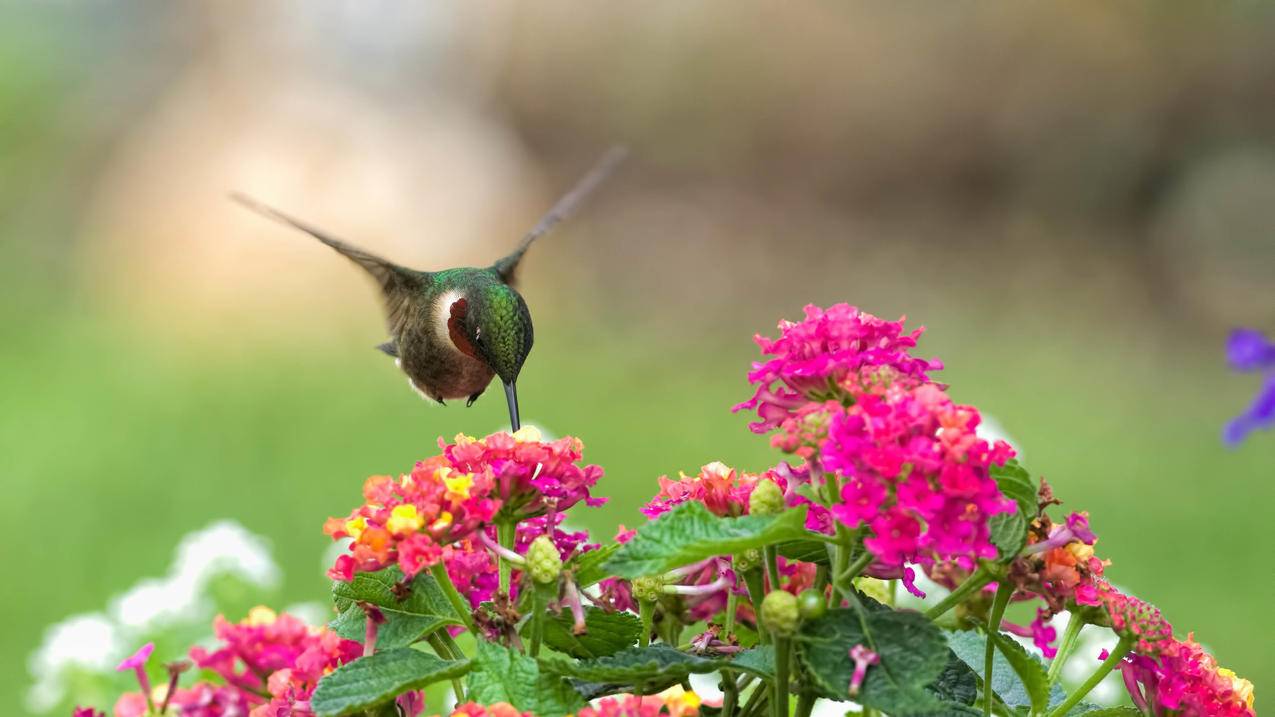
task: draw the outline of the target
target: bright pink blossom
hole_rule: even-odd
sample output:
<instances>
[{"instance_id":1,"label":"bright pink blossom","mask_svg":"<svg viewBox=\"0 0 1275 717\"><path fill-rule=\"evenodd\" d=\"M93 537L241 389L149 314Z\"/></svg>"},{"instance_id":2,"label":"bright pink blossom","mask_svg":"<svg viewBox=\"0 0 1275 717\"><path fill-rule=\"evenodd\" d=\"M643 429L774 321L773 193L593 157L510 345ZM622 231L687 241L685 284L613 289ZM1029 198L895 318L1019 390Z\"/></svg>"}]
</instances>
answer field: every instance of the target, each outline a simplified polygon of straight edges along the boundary
<instances>
[{"instance_id":1,"label":"bright pink blossom","mask_svg":"<svg viewBox=\"0 0 1275 717\"><path fill-rule=\"evenodd\" d=\"M847 397L841 384L848 378L858 378L860 374L906 378L914 381L928 381L928 372L942 369L941 361L914 358L910 353L923 329L903 334L903 319L891 323L846 304L837 304L825 310L813 305L805 306L805 319L799 322L780 321L780 338L754 337L762 352L772 358L755 364L747 379L758 387L752 398L736 406L733 410L756 409L760 420L749 425L755 433L764 433L778 426L809 401L840 400Z\"/></svg>"},{"instance_id":2,"label":"bright pink blossom","mask_svg":"<svg viewBox=\"0 0 1275 717\"><path fill-rule=\"evenodd\" d=\"M578 717L661 717L666 715L670 717L690 717L697 714L702 700L693 692L684 692L680 694L663 697L654 695L641 697L633 695L619 695L603 698L595 705L579 710Z\"/></svg>"},{"instance_id":3,"label":"bright pink blossom","mask_svg":"<svg viewBox=\"0 0 1275 717\"><path fill-rule=\"evenodd\" d=\"M364 485L365 503L344 519L332 518L326 522L323 530L334 539L351 538L350 552L339 557L328 575L334 579L349 581L356 572L374 572L396 563L409 578L442 560L445 548L467 538L493 518L501 503L492 496L494 483L491 473L484 470L460 471L439 455L417 464L411 473L396 480L387 476L373 476Z\"/></svg>"},{"instance_id":4,"label":"bright pink blossom","mask_svg":"<svg viewBox=\"0 0 1275 717\"><path fill-rule=\"evenodd\" d=\"M72 717L105 717L105 713L90 707L83 707L75 706Z\"/></svg>"},{"instance_id":5,"label":"bright pink blossom","mask_svg":"<svg viewBox=\"0 0 1275 717\"><path fill-rule=\"evenodd\" d=\"M1113 631L1119 635L1134 640L1133 650L1140 655L1153 656L1157 655L1161 649L1172 644L1172 627L1155 606L1138 598L1124 594L1109 585L1104 584L1100 591L1101 601L1109 617Z\"/></svg>"},{"instance_id":6,"label":"bright pink blossom","mask_svg":"<svg viewBox=\"0 0 1275 717\"><path fill-rule=\"evenodd\" d=\"M581 465L583 445L579 438L567 437L554 441L543 441L538 430L528 425L513 434L501 432L479 439L460 434L451 445L439 440L440 449L455 471L477 473L489 473L494 481L492 496L501 499L501 514L519 519L541 515L547 512L564 511L581 501L590 506L602 505L606 499L592 497L590 490L603 474L602 468L591 464Z\"/></svg>"},{"instance_id":7,"label":"bright pink blossom","mask_svg":"<svg viewBox=\"0 0 1275 717\"><path fill-rule=\"evenodd\" d=\"M468 702L455 707L450 717L535 717L529 712L520 712L509 703L501 702L488 705L482 705L472 702Z\"/></svg>"},{"instance_id":8,"label":"bright pink blossom","mask_svg":"<svg viewBox=\"0 0 1275 717\"><path fill-rule=\"evenodd\" d=\"M1121 663L1120 668L1127 688L1135 705L1141 712L1159 717L1171 714L1195 717L1255 717L1253 685L1230 670L1220 667L1214 658L1189 636L1185 642L1170 638L1160 644L1155 657L1131 651Z\"/></svg>"},{"instance_id":9,"label":"bright pink blossom","mask_svg":"<svg viewBox=\"0 0 1275 717\"><path fill-rule=\"evenodd\" d=\"M996 558L997 552L990 540L989 519L996 514L1015 511L1016 505L1001 494L988 469L993 465L1003 465L1014 453L1004 441L991 444L974 433L981 418L975 408L954 404L936 384L924 384L913 387L895 385L880 393L859 393L856 402L834 418L821 455L823 469L842 477L841 502L832 506L833 515L849 528L870 527L865 544L881 564L899 566L906 562L933 563L951 561L969 570L979 558Z\"/></svg>"},{"instance_id":10,"label":"bright pink blossom","mask_svg":"<svg viewBox=\"0 0 1275 717\"><path fill-rule=\"evenodd\" d=\"M849 654L855 665L853 673L848 688L849 695L853 697L858 694L867 671L868 667L879 662L879 655L863 644L857 644L850 649Z\"/></svg>"},{"instance_id":11,"label":"bright pink blossom","mask_svg":"<svg viewBox=\"0 0 1275 717\"><path fill-rule=\"evenodd\" d=\"M184 717L243 717L248 714L252 706L243 692L228 685L217 685L201 682L188 689L177 688L169 701L169 713Z\"/></svg>"}]
</instances>

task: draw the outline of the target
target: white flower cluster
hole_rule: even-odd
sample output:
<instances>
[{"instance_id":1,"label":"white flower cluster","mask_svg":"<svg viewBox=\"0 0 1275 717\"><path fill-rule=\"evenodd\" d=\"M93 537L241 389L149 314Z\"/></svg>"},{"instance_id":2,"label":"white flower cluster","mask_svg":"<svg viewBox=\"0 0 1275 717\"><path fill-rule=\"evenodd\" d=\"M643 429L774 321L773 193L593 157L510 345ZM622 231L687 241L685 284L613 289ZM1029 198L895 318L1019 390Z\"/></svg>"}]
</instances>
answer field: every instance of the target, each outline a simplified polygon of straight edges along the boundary
<instances>
[{"instance_id":1,"label":"white flower cluster","mask_svg":"<svg viewBox=\"0 0 1275 717\"><path fill-rule=\"evenodd\" d=\"M74 615L47 628L41 646L29 657L28 668L34 682L27 694L27 708L34 712L46 712L58 706L66 697L68 676L76 672L105 673L113 670L115 665L133 649L141 636L180 624L209 623L213 608L205 590L217 577L232 576L267 591L279 585L282 576L265 540L232 521L221 521L182 537L167 575L160 578L146 578L112 600L107 611Z\"/></svg>"}]
</instances>

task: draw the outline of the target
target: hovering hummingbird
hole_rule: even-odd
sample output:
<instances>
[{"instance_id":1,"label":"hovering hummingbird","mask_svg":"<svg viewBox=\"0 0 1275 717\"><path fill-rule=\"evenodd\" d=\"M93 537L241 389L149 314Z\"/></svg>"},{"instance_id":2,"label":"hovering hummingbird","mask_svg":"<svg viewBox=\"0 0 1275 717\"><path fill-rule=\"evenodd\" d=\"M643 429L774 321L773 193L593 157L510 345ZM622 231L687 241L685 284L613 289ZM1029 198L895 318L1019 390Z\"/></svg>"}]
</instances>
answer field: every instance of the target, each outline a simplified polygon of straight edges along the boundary
<instances>
[{"instance_id":1,"label":"hovering hummingbird","mask_svg":"<svg viewBox=\"0 0 1275 717\"><path fill-rule=\"evenodd\" d=\"M238 193L231 198L248 208L313 236L366 270L380 284L388 320L389 340L375 347L394 359L418 394L443 404L445 400L466 398L468 407L482 395L494 376L499 376L504 386L512 429L520 429L516 381L533 344L533 327L527 304L514 286L518 264L531 244L574 211L579 203L611 174L627 153L619 146L606 152L594 167L527 233L513 252L486 268L467 267L430 271L411 270L358 248L290 216Z\"/></svg>"}]
</instances>

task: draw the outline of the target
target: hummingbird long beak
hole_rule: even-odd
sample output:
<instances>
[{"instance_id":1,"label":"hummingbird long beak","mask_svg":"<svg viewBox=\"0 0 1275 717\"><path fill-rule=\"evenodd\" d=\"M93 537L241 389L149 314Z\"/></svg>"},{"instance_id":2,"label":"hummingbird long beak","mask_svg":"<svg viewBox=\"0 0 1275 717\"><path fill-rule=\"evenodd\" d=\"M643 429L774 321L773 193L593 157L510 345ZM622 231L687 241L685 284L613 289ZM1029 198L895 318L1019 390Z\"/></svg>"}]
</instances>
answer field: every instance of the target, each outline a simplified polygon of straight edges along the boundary
<instances>
[{"instance_id":1,"label":"hummingbird long beak","mask_svg":"<svg viewBox=\"0 0 1275 717\"><path fill-rule=\"evenodd\" d=\"M503 382L504 386L510 418L512 430L516 431L520 429L520 422L518 402L515 383L511 382Z\"/></svg>"}]
</instances>

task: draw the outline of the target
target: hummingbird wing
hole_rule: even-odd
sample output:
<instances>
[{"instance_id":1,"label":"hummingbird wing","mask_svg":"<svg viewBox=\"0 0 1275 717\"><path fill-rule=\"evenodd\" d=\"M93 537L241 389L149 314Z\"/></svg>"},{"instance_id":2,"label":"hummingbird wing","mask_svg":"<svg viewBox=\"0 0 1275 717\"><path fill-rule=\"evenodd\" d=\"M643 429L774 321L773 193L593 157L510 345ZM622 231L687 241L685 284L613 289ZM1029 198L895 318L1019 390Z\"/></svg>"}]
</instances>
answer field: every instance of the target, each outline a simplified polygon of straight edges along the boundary
<instances>
[{"instance_id":1,"label":"hummingbird wing","mask_svg":"<svg viewBox=\"0 0 1275 717\"><path fill-rule=\"evenodd\" d=\"M412 308L412 298L418 294L428 278L428 274L403 267L349 244L286 214L239 193L233 193L230 198L245 207L266 217L290 226L308 234L335 250L361 267L376 279L381 288L386 309L389 332L395 340L386 344L393 344L396 356L397 348L396 344L404 326L409 321ZM384 346L379 348L389 354Z\"/></svg>"},{"instance_id":2,"label":"hummingbird wing","mask_svg":"<svg viewBox=\"0 0 1275 717\"><path fill-rule=\"evenodd\" d=\"M537 238L547 233L557 224L572 215L580 203L611 175L628 154L627 149L621 146L614 146L609 149L596 163L590 171L566 194L559 200L523 238L514 252L496 262L493 267L505 283L511 284L514 280L517 267L526 251Z\"/></svg>"}]
</instances>

